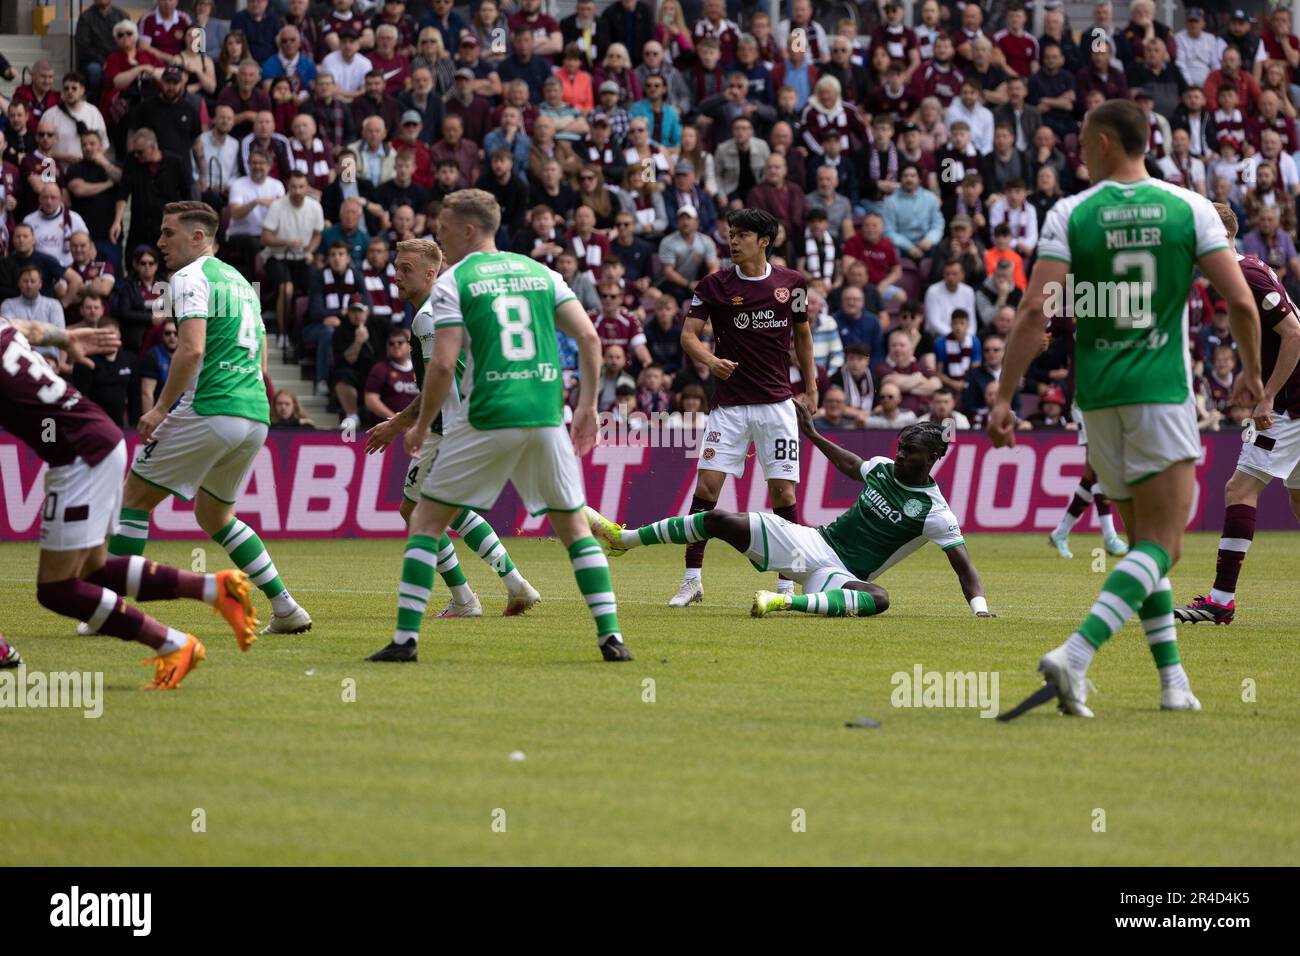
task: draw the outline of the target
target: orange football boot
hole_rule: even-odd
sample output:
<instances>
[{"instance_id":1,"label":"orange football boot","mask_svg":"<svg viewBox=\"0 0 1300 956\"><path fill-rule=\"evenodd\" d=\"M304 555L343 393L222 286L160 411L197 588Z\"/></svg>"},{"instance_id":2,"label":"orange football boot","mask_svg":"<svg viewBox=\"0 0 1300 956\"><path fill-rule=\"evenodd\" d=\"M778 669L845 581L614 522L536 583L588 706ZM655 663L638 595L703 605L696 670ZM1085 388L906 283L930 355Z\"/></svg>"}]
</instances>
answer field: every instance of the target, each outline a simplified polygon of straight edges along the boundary
<instances>
[{"instance_id":1,"label":"orange football boot","mask_svg":"<svg viewBox=\"0 0 1300 956\"><path fill-rule=\"evenodd\" d=\"M229 569L218 572L216 576L218 595L213 605L214 613L221 613L233 630L241 651L247 651L256 640L258 620L256 610L251 600L252 583L245 573L236 569Z\"/></svg>"},{"instance_id":2,"label":"orange football boot","mask_svg":"<svg viewBox=\"0 0 1300 956\"><path fill-rule=\"evenodd\" d=\"M161 654L143 661L145 665L153 664L155 668L155 678L151 683L144 686L141 690L175 689L189 672L207 657L204 645L194 635L187 635L187 642L180 648L168 654Z\"/></svg>"}]
</instances>

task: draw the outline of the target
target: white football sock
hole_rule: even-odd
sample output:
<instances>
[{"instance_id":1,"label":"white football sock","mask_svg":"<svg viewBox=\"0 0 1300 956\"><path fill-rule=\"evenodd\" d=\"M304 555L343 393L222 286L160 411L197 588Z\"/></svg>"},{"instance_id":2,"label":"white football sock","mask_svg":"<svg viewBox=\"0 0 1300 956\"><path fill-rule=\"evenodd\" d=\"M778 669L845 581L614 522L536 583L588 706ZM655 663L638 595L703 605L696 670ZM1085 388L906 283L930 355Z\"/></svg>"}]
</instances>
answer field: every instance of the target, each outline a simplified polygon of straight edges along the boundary
<instances>
[{"instance_id":1,"label":"white football sock","mask_svg":"<svg viewBox=\"0 0 1300 956\"><path fill-rule=\"evenodd\" d=\"M186 644L188 635L168 626L168 632L165 640L158 650L158 654L168 654L180 649Z\"/></svg>"},{"instance_id":2,"label":"white football sock","mask_svg":"<svg viewBox=\"0 0 1300 956\"><path fill-rule=\"evenodd\" d=\"M1096 653L1096 648L1085 638L1075 631L1062 646L1064 647L1069 665L1074 669L1086 672L1088 667Z\"/></svg>"},{"instance_id":3,"label":"white football sock","mask_svg":"<svg viewBox=\"0 0 1300 956\"><path fill-rule=\"evenodd\" d=\"M467 583L449 587L453 601L459 604L467 604L472 602L475 596L471 587Z\"/></svg>"},{"instance_id":4,"label":"white football sock","mask_svg":"<svg viewBox=\"0 0 1300 956\"><path fill-rule=\"evenodd\" d=\"M217 580L215 574L206 574L204 577L203 592L203 602L210 604L215 602L218 595Z\"/></svg>"},{"instance_id":5,"label":"white football sock","mask_svg":"<svg viewBox=\"0 0 1300 956\"><path fill-rule=\"evenodd\" d=\"M698 580L702 580L702 568L686 568L685 571L684 581Z\"/></svg>"},{"instance_id":6,"label":"white football sock","mask_svg":"<svg viewBox=\"0 0 1300 956\"><path fill-rule=\"evenodd\" d=\"M1101 530L1105 539L1109 539L1116 536L1116 532L1113 512L1103 515L1099 515L1098 518Z\"/></svg>"},{"instance_id":7,"label":"white football sock","mask_svg":"<svg viewBox=\"0 0 1300 956\"><path fill-rule=\"evenodd\" d=\"M273 612L276 616L284 617L293 613L299 606L296 601L286 589L273 597L271 601Z\"/></svg>"},{"instance_id":8,"label":"white football sock","mask_svg":"<svg viewBox=\"0 0 1300 956\"><path fill-rule=\"evenodd\" d=\"M1211 601L1217 604L1225 606L1232 602L1235 598L1235 592L1227 592L1212 588L1209 596Z\"/></svg>"}]
</instances>

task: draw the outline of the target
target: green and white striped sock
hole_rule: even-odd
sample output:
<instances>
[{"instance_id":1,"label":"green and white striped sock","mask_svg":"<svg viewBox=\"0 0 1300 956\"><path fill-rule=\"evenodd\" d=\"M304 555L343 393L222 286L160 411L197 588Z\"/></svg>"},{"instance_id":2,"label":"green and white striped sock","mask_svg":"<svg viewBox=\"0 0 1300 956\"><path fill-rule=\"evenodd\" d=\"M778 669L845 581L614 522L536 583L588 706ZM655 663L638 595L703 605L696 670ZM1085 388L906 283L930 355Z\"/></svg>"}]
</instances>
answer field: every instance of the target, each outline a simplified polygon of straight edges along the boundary
<instances>
[{"instance_id":1,"label":"green and white striped sock","mask_svg":"<svg viewBox=\"0 0 1300 956\"><path fill-rule=\"evenodd\" d=\"M876 604L870 592L841 589L832 589L827 591L788 597L788 606L790 610L830 617L842 617L873 616L876 612Z\"/></svg>"},{"instance_id":2,"label":"green and white striped sock","mask_svg":"<svg viewBox=\"0 0 1300 956\"><path fill-rule=\"evenodd\" d=\"M107 553L114 556L143 556L148 540L150 523L150 513L144 510L122 507L119 514L119 532L109 537Z\"/></svg>"},{"instance_id":3,"label":"green and white striped sock","mask_svg":"<svg viewBox=\"0 0 1300 956\"><path fill-rule=\"evenodd\" d=\"M398 593L398 606L395 631L392 640L400 644L418 640L420 627L431 596L435 570L439 562L439 541L427 535L412 534L406 544Z\"/></svg>"},{"instance_id":4,"label":"green and white striped sock","mask_svg":"<svg viewBox=\"0 0 1300 956\"><path fill-rule=\"evenodd\" d=\"M708 512L698 512L687 516L667 518L635 530L625 530L621 536L621 542L625 549L642 545L665 544L688 544L708 539L710 536L704 531L704 523Z\"/></svg>"},{"instance_id":5,"label":"green and white striped sock","mask_svg":"<svg viewBox=\"0 0 1300 956\"><path fill-rule=\"evenodd\" d=\"M1141 606L1138 611L1160 678L1162 688L1173 687L1190 690L1189 681L1180 661L1175 620L1173 613L1172 591L1169 579L1164 576Z\"/></svg>"},{"instance_id":6,"label":"green and white striped sock","mask_svg":"<svg viewBox=\"0 0 1300 956\"><path fill-rule=\"evenodd\" d=\"M522 587L524 581L492 526L478 513L467 507L451 525L451 529L486 563L495 571L512 593Z\"/></svg>"},{"instance_id":7,"label":"green and white striped sock","mask_svg":"<svg viewBox=\"0 0 1300 956\"><path fill-rule=\"evenodd\" d=\"M297 608L297 604L287 591L269 554L259 536L247 525L236 517L212 537L228 554L232 562L241 569L272 603L274 613L281 616L291 613Z\"/></svg>"},{"instance_id":8,"label":"green and white striped sock","mask_svg":"<svg viewBox=\"0 0 1300 956\"><path fill-rule=\"evenodd\" d=\"M463 604L472 600L474 596L458 560L454 545L449 536L445 532L436 542L437 572L448 587L454 601Z\"/></svg>"},{"instance_id":9,"label":"green and white striped sock","mask_svg":"<svg viewBox=\"0 0 1300 956\"><path fill-rule=\"evenodd\" d=\"M607 560L598 543L593 537L588 536L574 542L568 549L576 580L596 625L599 644L604 645L610 637L622 643L617 617L617 607Z\"/></svg>"},{"instance_id":10,"label":"green and white striped sock","mask_svg":"<svg viewBox=\"0 0 1300 956\"><path fill-rule=\"evenodd\" d=\"M1141 541L1119 562L1107 577L1098 598L1076 632L1097 650L1122 628L1124 624L1156 588L1167 573L1172 563L1169 555L1161 546L1149 541Z\"/></svg>"}]
</instances>

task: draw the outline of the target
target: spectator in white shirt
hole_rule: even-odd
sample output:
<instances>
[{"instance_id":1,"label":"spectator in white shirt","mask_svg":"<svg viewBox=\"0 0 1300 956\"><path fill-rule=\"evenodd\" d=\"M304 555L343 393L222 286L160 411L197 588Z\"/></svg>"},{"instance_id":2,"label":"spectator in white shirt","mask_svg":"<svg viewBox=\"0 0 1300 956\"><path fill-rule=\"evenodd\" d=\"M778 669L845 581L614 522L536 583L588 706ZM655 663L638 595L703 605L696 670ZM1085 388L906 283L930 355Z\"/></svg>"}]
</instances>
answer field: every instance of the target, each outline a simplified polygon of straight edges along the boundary
<instances>
[{"instance_id":1,"label":"spectator in white shirt","mask_svg":"<svg viewBox=\"0 0 1300 956\"><path fill-rule=\"evenodd\" d=\"M200 164L199 184L206 201L218 208L226 203L224 199L233 181L239 176L240 142L230 133L234 125L235 113L229 105L222 104L217 106L213 115L212 127L200 136L204 159Z\"/></svg>"},{"instance_id":2,"label":"spectator in white shirt","mask_svg":"<svg viewBox=\"0 0 1300 956\"><path fill-rule=\"evenodd\" d=\"M970 315L975 315L975 291L963 281L964 271L960 260L951 260L944 266L943 280L930 286L925 295L925 330L937 338L947 336L951 331L951 317L954 310L963 309Z\"/></svg>"},{"instance_id":3,"label":"spectator in white shirt","mask_svg":"<svg viewBox=\"0 0 1300 956\"><path fill-rule=\"evenodd\" d=\"M1175 34L1177 54L1176 64L1189 85L1203 87L1209 74L1219 69L1224 51L1227 45L1225 40L1204 29L1205 24L1204 15L1201 9L1192 7L1185 13L1185 28Z\"/></svg>"},{"instance_id":4,"label":"spectator in white shirt","mask_svg":"<svg viewBox=\"0 0 1300 956\"><path fill-rule=\"evenodd\" d=\"M897 384L889 383L881 386L878 393L879 403L873 414L868 417L865 427L876 429L900 429L917 421L915 413L901 407L901 392Z\"/></svg>"},{"instance_id":5,"label":"spectator in white shirt","mask_svg":"<svg viewBox=\"0 0 1300 956\"><path fill-rule=\"evenodd\" d=\"M371 61L359 52L360 46L360 39L354 30L346 28L338 32L339 40L339 48L325 56L319 66L318 74L321 70L329 73L334 77L336 88L335 94L346 103L350 103L364 92L365 77L373 68Z\"/></svg>"},{"instance_id":6,"label":"spectator in white shirt","mask_svg":"<svg viewBox=\"0 0 1300 956\"><path fill-rule=\"evenodd\" d=\"M79 232L89 232L81 215L67 208L63 201L61 188L54 182L44 182L39 192L39 208L26 216L22 222L31 227L35 238L37 251L50 255L66 268L73 264L69 241L72 235Z\"/></svg>"},{"instance_id":7,"label":"spectator in white shirt","mask_svg":"<svg viewBox=\"0 0 1300 956\"><path fill-rule=\"evenodd\" d=\"M993 114L980 100L981 89L978 81L968 77L961 85L959 97L953 100L944 114L944 122L950 129L954 122L963 121L969 125L971 136L971 143L982 157L993 151L994 119Z\"/></svg>"},{"instance_id":8,"label":"spectator in white shirt","mask_svg":"<svg viewBox=\"0 0 1300 956\"><path fill-rule=\"evenodd\" d=\"M1038 222L1036 210L1026 202L1028 193L1024 180L1014 178L1008 181L1005 192L990 208L988 225L992 231L1005 222L1012 231L1012 247L1028 262L1038 245Z\"/></svg>"}]
</instances>

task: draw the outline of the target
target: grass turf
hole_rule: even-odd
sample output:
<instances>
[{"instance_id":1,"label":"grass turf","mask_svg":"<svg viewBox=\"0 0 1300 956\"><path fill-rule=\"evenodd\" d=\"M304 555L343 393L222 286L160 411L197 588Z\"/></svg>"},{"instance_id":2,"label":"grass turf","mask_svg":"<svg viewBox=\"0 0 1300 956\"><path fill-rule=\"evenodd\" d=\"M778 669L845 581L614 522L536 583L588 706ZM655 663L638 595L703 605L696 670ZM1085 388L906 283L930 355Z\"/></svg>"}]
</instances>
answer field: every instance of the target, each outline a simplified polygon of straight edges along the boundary
<instances>
[{"instance_id":1,"label":"grass turf","mask_svg":"<svg viewBox=\"0 0 1300 956\"><path fill-rule=\"evenodd\" d=\"M1102 650L1094 666L1096 721L1062 719L1045 706L1006 726L968 710L893 708L891 674L913 670L998 671L1003 711L1038 686L1035 659L1077 624L1101 584L1086 555L1099 538L1076 534L1074 561L1062 561L1039 535L975 536L968 542L998 619L974 620L941 553L928 548L885 576L893 607L879 619L834 619L792 614L754 621L746 614L752 590L775 583L718 542L706 560L707 604L676 612L663 605L679 583L681 548L649 548L612 561L622 623L635 663L604 664L560 545L546 540L510 540L510 551L546 601L526 618L426 622L418 665L363 664L390 637L402 547L398 541L272 542L272 553L290 588L316 618L310 635L266 638L241 655L224 624L196 602L145 605L164 620L201 635L210 657L175 693L142 694L144 648L109 638L77 638L71 622L42 610L34 601L35 545L0 544L0 624L34 671L104 671L105 713L96 721L69 710L2 710L5 773L0 774L0 864L176 864L1287 864L1300 852L1300 829L1291 802L1297 786L1298 664L1293 594L1295 534L1257 536L1243 575L1241 618L1230 627L1180 627L1182 654L1204 713L1161 714L1154 666L1136 622ZM1209 584L1217 537L1192 535L1173 581L1180 604ZM502 590L486 567L458 544L467 573L493 616L503 607ZM194 543L155 543L148 556L189 566ZM863 714L883 721L880 729L848 729L844 722ZM1255 681L1257 702L1242 702L1245 679ZM355 702L343 702L346 680L355 680ZM201 807L207 832L192 830Z\"/></svg>"}]
</instances>

